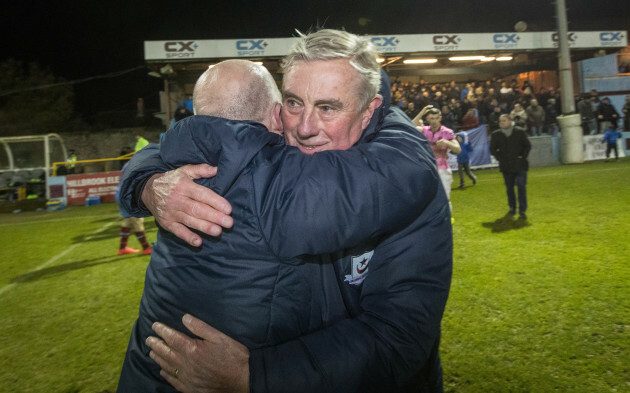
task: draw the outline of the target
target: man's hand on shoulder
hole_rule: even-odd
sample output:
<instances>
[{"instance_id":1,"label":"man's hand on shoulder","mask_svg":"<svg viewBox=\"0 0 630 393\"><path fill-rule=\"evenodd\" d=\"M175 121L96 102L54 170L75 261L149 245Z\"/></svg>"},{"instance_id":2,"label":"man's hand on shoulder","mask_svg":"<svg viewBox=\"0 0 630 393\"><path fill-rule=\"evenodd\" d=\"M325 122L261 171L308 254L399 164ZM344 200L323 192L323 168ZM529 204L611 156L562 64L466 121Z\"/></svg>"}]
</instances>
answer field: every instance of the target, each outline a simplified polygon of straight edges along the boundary
<instances>
[{"instance_id":1,"label":"man's hand on shoulder","mask_svg":"<svg viewBox=\"0 0 630 393\"><path fill-rule=\"evenodd\" d=\"M152 350L149 355L162 369L160 373L174 388L184 393L246 393L250 392L249 381L249 350L243 345L187 313L182 319L186 328L201 339L191 338L158 322L154 323L153 329L162 339L155 337L147 338L146 343Z\"/></svg>"},{"instance_id":2,"label":"man's hand on shoulder","mask_svg":"<svg viewBox=\"0 0 630 393\"><path fill-rule=\"evenodd\" d=\"M189 165L161 174L153 175L146 184L141 197L143 202L151 212L162 227L193 246L197 247L201 245L201 238L189 229L194 229L212 236L217 236L221 234L223 228L231 228L234 220L229 216L231 212L231 206L228 201L211 190L195 183L194 179L213 177L217 172L217 168L206 164L198 165Z\"/></svg>"}]
</instances>

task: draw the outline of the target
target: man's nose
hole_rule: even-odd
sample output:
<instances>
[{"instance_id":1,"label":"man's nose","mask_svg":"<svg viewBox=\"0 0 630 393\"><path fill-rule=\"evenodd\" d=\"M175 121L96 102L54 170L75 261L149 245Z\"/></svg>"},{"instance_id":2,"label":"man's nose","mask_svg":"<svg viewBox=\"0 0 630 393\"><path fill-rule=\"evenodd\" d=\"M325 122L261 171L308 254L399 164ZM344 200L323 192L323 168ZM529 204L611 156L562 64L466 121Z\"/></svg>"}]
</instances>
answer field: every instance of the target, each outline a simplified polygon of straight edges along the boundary
<instances>
[{"instance_id":1,"label":"man's nose","mask_svg":"<svg viewBox=\"0 0 630 393\"><path fill-rule=\"evenodd\" d=\"M313 110L305 110L298 126L298 135L302 138L306 138L314 136L318 134L318 127L316 115Z\"/></svg>"}]
</instances>

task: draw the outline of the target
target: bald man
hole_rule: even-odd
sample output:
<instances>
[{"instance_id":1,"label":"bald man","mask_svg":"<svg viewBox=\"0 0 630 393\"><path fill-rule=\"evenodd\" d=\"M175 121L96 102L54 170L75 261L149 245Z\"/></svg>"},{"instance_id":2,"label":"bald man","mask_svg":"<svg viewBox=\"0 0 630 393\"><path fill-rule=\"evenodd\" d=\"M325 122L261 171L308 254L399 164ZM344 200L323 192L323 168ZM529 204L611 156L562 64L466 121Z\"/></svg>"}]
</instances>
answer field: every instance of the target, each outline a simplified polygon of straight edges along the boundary
<instances>
[{"instance_id":1,"label":"bald man","mask_svg":"<svg viewBox=\"0 0 630 393\"><path fill-rule=\"evenodd\" d=\"M278 344L316 331L345 314L334 268L320 259L300 256L328 253L358 244L369 239L373 241L406 225L430 202L438 187L434 169L426 164L430 158L426 144L409 131L398 134L383 134L370 143L345 151L333 151L315 156L304 155L297 149L285 146L281 137L280 96L272 76L262 67L239 59L221 63L203 74L195 85L194 102L195 116L183 120L165 134L159 147L161 159L173 168L205 162L219 166L217 177L200 182L227 198L232 204L235 229L224 233L219 241L204 235L201 248L194 248L161 228L146 277L139 317L134 327L117 391L176 391L168 383L183 377L177 368L167 375L149 357L144 341L151 332L151 323L159 321L183 331L181 320L184 313L191 313L241 343L250 350ZM423 157L427 160L405 159L400 167L388 165L393 149L404 156ZM401 171L409 174L414 180L404 185L390 179ZM330 220L330 204L348 206ZM395 207L381 195L397 195ZM380 96L370 111L370 117L380 103ZM243 375L243 383L249 385L249 375ZM361 175L347 177L353 171L360 171ZM354 193L362 194L363 198L353 198Z\"/></svg>"}]
</instances>

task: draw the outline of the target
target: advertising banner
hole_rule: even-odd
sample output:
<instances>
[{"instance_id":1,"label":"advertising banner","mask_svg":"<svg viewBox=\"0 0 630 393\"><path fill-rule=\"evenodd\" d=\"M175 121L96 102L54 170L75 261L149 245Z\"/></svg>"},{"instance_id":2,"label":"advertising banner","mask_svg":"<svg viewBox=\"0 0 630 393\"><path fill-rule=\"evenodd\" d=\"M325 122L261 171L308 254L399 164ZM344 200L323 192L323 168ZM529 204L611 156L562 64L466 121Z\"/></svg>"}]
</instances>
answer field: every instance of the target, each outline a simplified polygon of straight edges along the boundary
<instances>
[{"instance_id":1,"label":"advertising banner","mask_svg":"<svg viewBox=\"0 0 630 393\"><path fill-rule=\"evenodd\" d=\"M558 32L498 32L496 33L451 33L429 34L407 34L372 36L367 36L383 55L419 52L498 51L503 52L525 50L552 50L558 47ZM144 41L145 60L181 60L262 57L280 57L287 54L297 38L251 38L247 39L197 40ZM568 33L569 46L573 48L588 48L625 47L628 43L626 31L581 31Z\"/></svg>"},{"instance_id":2,"label":"advertising banner","mask_svg":"<svg viewBox=\"0 0 630 393\"><path fill-rule=\"evenodd\" d=\"M602 142L603 134L587 136L583 136L584 146L584 160L601 160L606 158L605 155L607 144ZM625 152L623 144L623 138L617 139L617 149L620 157L625 157ZM614 158L614 152L611 152L609 158Z\"/></svg>"},{"instance_id":3,"label":"advertising banner","mask_svg":"<svg viewBox=\"0 0 630 393\"><path fill-rule=\"evenodd\" d=\"M67 200L69 205L85 204L87 197L100 197L101 202L111 202L115 201L115 195L121 171L113 171L111 172L104 172L88 174L66 175L66 186Z\"/></svg>"}]
</instances>

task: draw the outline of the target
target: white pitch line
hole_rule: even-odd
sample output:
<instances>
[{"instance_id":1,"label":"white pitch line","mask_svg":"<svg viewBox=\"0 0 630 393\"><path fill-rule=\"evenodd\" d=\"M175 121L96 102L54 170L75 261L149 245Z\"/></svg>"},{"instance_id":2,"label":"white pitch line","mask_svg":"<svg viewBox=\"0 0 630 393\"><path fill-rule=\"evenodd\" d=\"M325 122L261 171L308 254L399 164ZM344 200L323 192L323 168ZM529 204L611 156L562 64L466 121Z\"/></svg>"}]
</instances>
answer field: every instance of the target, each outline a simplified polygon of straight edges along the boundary
<instances>
[{"instance_id":1,"label":"white pitch line","mask_svg":"<svg viewBox=\"0 0 630 393\"><path fill-rule=\"evenodd\" d=\"M75 243L60 253L54 256L47 261L41 265L35 268L32 272L38 271L43 269L50 265L70 252L76 248L81 243ZM102 227L88 235L85 238L86 241L91 239L92 237L105 230L109 227L115 223L109 222ZM0 296L11 289L17 285L16 283L10 283L1 288L0 289Z\"/></svg>"},{"instance_id":2,"label":"white pitch line","mask_svg":"<svg viewBox=\"0 0 630 393\"><path fill-rule=\"evenodd\" d=\"M38 216L28 221L17 222L11 223L0 223L0 227L6 226L25 225L57 222L69 220L77 220L77 217L48 218L46 217L40 220ZM84 219L90 219L95 218L100 219L104 216L93 215L91 216L83 216L79 218Z\"/></svg>"}]
</instances>

